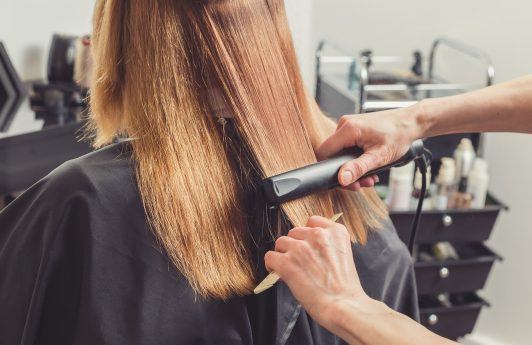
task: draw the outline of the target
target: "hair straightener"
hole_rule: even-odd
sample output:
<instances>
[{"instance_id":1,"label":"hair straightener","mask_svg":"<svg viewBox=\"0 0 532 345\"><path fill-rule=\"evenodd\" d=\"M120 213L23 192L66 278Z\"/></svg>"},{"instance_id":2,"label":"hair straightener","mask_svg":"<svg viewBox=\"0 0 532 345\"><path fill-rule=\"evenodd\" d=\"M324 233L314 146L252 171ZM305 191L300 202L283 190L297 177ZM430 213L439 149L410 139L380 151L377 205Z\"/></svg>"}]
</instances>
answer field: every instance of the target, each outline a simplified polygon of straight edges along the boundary
<instances>
[{"instance_id":1,"label":"hair straightener","mask_svg":"<svg viewBox=\"0 0 532 345\"><path fill-rule=\"evenodd\" d=\"M262 180L262 190L265 198L269 204L274 206L312 194L321 191L339 187L338 176L339 171L343 164L358 157L363 154L363 150L357 147L345 151L335 157L313 164L293 170L271 177L266 178ZM418 168L422 174L422 187L421 192L423 196L426 191L426 175L427 167L430 163L430 152L424 146L422 140L416 140L412 144L406 154L402 156L399 160L368 172L363 177L370 176L387 170L393 167L397 167L405 165L414 160ZM419 198L419 202L413 224L409 244L409 249L411 253L413 248L421 214L422 204L424 198Z\"/></svg>"},{"instance_id":2,"label":"hair straightener","mask_svg":"<svg viewBox=\"0 0 532 345\"><path fill-rule=\"evenodd\" d=\"M343 164L358 157L363 154L363 150L358 147L354 147L335 157L274 176L262 180L262 191L267 202L274 209L284 202L296 199L321 191L339 187L338 174L340 169ZM392 163L366 173L363 177L370 176L387 170L393 167L400 167L414 160L422 175L422 185L421 192L424 196L426 192L426 173L431 157L430 151L424 148L422 140L415 140L407 152L398 160ZM216 89L209 89L209 102L215 116L219 118L231 118L232 116L228 110L220 91ZM411 253L413 248L418 227L424 198L419 198L408 247Z\"/></svg>"}]
</instances>

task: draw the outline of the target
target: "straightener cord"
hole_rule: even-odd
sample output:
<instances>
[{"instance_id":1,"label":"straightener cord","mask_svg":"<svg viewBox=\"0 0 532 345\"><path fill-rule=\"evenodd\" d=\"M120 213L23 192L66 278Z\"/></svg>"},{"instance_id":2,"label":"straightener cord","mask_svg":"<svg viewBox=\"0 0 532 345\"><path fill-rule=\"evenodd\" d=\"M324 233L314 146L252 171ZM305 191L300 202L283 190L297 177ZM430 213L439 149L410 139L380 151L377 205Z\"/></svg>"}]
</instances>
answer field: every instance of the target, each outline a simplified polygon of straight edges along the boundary
<instances>
[{"instance_id":1,"label":"straightener cord","mask_svg":"<svg viewBox=\"0 0 532 345\"><path fill-rule=\"evenodd\" d=\"M427 170L427 160L424 154L421 158L416 159L416 163L417 167L420 171L422 178L421 194L419 198L415 216L412 224L412 228L408 245L408 249L411 255L413 254L413 250L417 235L419 227L420 220L422 212L423 203L426 195L427 185L427 176L426 178Z\"/></svg>"}]
</instances>

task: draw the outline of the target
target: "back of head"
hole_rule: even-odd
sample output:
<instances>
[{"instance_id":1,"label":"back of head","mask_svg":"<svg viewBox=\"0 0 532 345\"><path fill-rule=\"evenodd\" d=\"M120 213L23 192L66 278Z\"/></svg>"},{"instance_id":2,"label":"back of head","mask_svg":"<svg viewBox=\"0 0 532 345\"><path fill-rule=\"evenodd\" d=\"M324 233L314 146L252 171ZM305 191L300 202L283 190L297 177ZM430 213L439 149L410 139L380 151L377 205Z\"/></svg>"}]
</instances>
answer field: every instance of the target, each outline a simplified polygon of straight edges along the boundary
<instances>
[{"instance_id":1,"label":"back of head","mask_svg":"<svg viewBox=\"0 0 532 345\"><path fill-rule=\"evenodd\" d=\"M96 145L104 145L120 133L136 138L132 143L137 172L137 181L150 224L172 261L199 294L205 297L227 298L232 295L248 293L254 286L253 268L250 260L252 219L263 215L267 210L250 207L250 200L258 197L253 186L258 179L316 162L313 149L330 130L331 125L306 96L297 64L282 0L99 0L96 5L93 34L95 66L94 84L91 91L92 119ZM345 212L344 221L356 241L365 242L367 229L377 226L385 211L373 190L358 194L332 190L281 205L284 214L294 226L302 226L313 213L328 216L339 211ZM235 117L230 120L235 134L230 136L212 114L209 104L210 90L219 90L225 105Z\"/></svg>"}]
</instances>

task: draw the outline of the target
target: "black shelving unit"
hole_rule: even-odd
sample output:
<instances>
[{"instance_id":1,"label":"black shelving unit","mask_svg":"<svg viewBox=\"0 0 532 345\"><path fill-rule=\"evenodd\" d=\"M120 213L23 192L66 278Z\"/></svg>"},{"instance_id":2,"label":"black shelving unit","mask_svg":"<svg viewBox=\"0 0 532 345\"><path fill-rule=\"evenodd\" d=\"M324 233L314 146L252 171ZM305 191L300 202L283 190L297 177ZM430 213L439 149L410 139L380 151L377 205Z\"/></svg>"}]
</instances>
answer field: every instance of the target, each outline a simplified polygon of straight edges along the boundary
<instances>
[{"instance_id":1,"label":"black shelving unit","mask_svg":"<svg viewBox=\"0 0 532 345\"><path fill-rule=\"evenodd\" d=\"M484 243L490 236L499 213L508 208L491 195L485 208L481 209L455 210L431 210L424 213L420 224L419 235L416 242L418 250L422 250L438 242L450 242L458 253L459 260L429 261L415 260L414 265L418 292L420 312L420 322L430 330L445 337L455 340L472 332L481 309L490 304L478 295L477 291L483 289L490 273L494 263L503 259ZM411 222L414 215L414 211L391 211L390 216L396 228L401 239L406 243L411 232ZM438 296L446 296L445 300L441 300Z\"/></svg>"},{"instance_id":2,"label":"black shelving unit","mask_svg":"<svg viewBox=\"0 0 532 345\"><path fill-rule=\"evenodd\" d=\"M421 57L418 51L412 57L376 56L369 51L364 51L358 55L351 55L338 48L322 41L316 52L316 99L323 111L333 118L346 114L365 113L409 106L425 98L447 96L490 85L493 81L494 69L489 58L478 49L450 39L441 38L435 40L431 48L427 74L420 74L419 69L403 70L403 74L397 74L396 69L382 70L382 66L397 63L405 63L411 66L419 66ZM431 261L416 260L414 264L417 282L420 313L420 322L434 332L450 339L456 339L472 332L481 309L490 305L478 295L477 291L483 289L494 263L502 259L484 243L489 239L500 211L507 209L506 205L490 194L483 209L456 209L423 211L416 243L417 251L430 249L431 245L440 242L450 242L457 251L459 260ZM440 77L435 69L438 48L442 45L446 45L461 55L475 58L486 70L479 84L452 83ZM482 156L482 135L477 132L457 135L446 135L425 140L425 146L433 153L432 176L437 176L439 168L439 158L451 157L460 140L465 137L471 140L478 154ZM402 241L408 243L415 210L404 211L391 211L390 216ZM382 184L386 185L389 177L385 174L379 177Z\"/></svg>"}]
</instances>

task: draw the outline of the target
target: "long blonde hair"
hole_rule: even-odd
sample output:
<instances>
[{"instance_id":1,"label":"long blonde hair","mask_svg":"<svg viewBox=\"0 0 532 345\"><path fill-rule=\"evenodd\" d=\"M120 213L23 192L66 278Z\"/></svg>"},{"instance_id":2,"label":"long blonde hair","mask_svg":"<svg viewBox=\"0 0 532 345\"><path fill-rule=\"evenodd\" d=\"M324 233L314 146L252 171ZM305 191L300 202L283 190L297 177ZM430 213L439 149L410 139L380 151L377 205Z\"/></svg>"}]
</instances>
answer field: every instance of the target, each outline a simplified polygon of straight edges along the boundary
<instances>
[{"instance_id":1,"label":"long blonde hair","mask_svg":"<svg viewBox=\"0 0 532 345\"><path fill-rule=\"evenodd\" d=\"M105 145L121 133L136 138L132 143L137 182L149 223L169 257L199 295L223 299L249 293L257 282L250 258L252 251L252 219L264 214L266 209L250 207L250 201L257 197L252 176L262 178L316 162L314 149L334 128L334 124L322 115L305 93L298 67L282 0L99 0L95 7L93 42L95 69L91 94L91 125L97 146ZM317 214L329 217L335 212L343 211L345 223L354 241L365 242L368 229L377 227L386 210L372 189L359 193L333 191L321 193L283 204L282 212L294 226L303 226L310 215ZM212 115L208 98L210 89L220 90L224 101L235 117L231 121L237 140L232 139Z\"/></svg>"}]
</instances>

